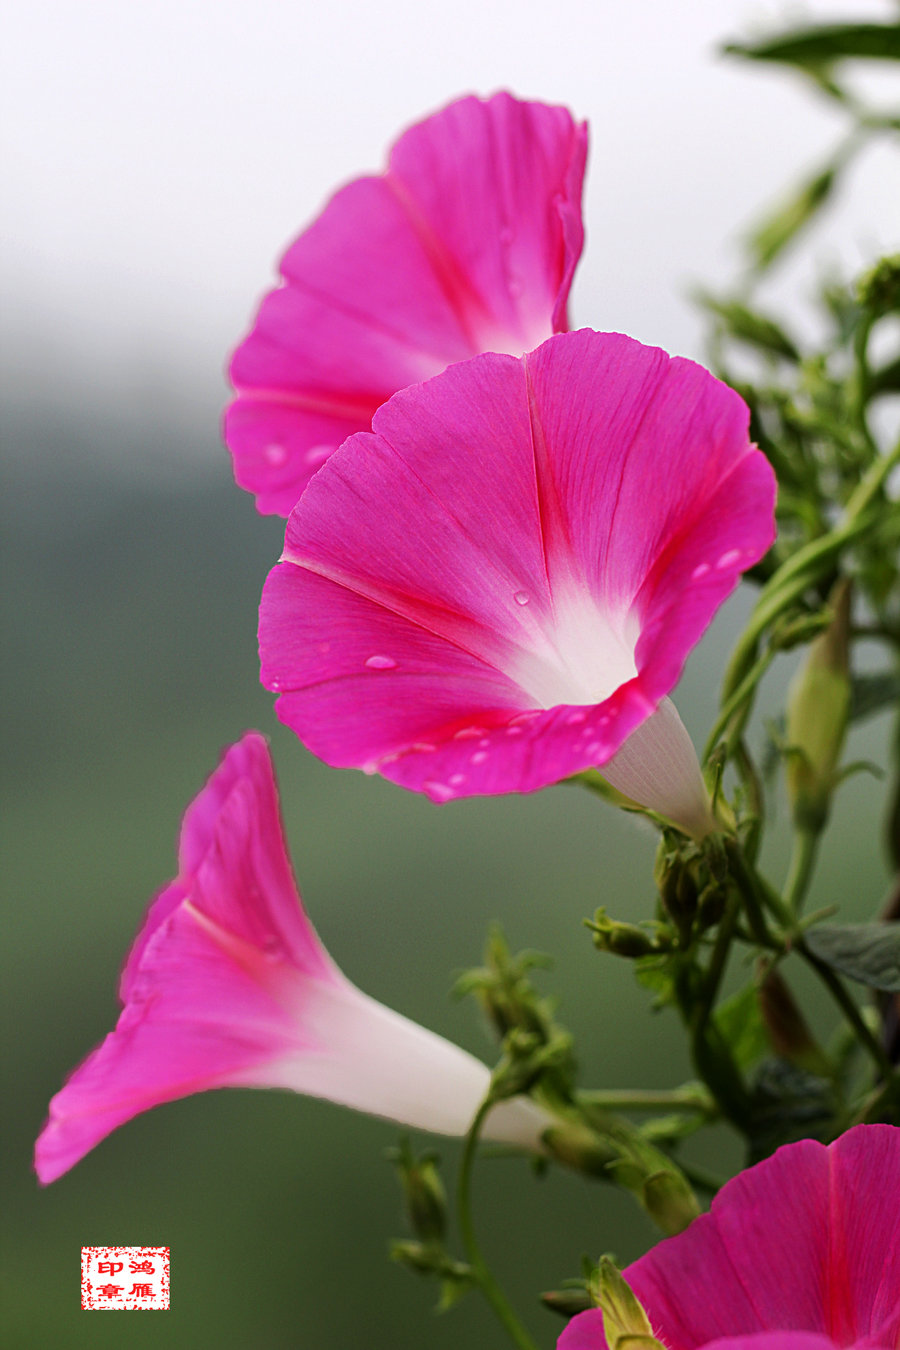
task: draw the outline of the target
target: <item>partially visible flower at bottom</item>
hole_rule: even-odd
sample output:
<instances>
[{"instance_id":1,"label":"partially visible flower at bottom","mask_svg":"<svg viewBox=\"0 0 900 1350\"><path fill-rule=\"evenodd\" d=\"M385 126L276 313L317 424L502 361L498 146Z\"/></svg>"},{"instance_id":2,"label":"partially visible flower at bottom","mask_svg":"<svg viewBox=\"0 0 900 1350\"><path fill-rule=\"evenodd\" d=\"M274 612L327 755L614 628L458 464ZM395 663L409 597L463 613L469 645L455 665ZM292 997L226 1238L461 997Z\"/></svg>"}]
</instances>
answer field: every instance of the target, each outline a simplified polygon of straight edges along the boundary
<instances>
[{"instance_id":1,"label":"partially visible flower at bottom","mask_svg":"<svg viewBox=\"0 0 900 1350\"><path fill-rule=\"evenodd\" d=\"M671 1350L833 1350L837 1347L896 1350L900 1343L900 1129L889 1125L858 1125L827 1147L811 1139L792 1144L731 1180L714 1200L710 1213L699 1217L686 1231L659 1244L622 1273L649 1317L655 1335ZM558 1341L558 1350L606 1350L603 1315L599 1308L574 1317Z\"/></svg>"},{"instance_id":2,"label":"partially visible flower at bottom","mask_svg":"<svg viewBox=\"0 0 900 1350\"><path fill-rule=\"evenodd\" d=\"M226 752L221 764L186 813L181 832L178 876L155 900L126 962L119 989L124 1008L115 1029L72 1075L50 1104L50 1117L36 1144L35 1165L40 1181L48 1184L69 1169L112 1130L146 1109L202 1090L228 1086L288 1088L437 1133L464 1135L487 1091L490 1071L476 1058L362 993L338 970L319 941L301 905L284 844L275 780L265 738L250 732ZM534 1103L520 1099L498 1104L486 1119L485 1138L535 1150L550 1119Z\"/></svg>"}]
</instances>

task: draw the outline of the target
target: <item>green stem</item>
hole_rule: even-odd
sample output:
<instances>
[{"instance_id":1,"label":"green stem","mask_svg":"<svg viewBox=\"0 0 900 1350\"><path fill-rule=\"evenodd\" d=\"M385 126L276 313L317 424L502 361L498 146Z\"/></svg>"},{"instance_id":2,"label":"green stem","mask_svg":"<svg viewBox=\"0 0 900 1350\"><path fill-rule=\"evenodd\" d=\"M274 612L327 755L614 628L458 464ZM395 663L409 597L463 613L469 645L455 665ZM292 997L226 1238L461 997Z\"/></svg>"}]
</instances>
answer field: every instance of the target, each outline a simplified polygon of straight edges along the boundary
<instances>
[{"instance_id":1,"label":"green stem","mask_svg":"<svg viewBox=\"0 0 900 1350\"><path fill-rule=\"evenodd\" d=\"M887 1054L862 1017L858 1007L841 982L828 965L806 948L805 944L801 942L796 945L796 949L817 973L842 1011L847 1021L853 1029L860 1043L867 1051L885 1079L891 1079L894 1074L894 1068Z\"/></svg>"},{"instance_id":2,"label":"green stem","mask_svg":"<svg viewBox=\"0 0 900 1350\"><path fill-rule=\"evenodd\" d=\"M471 1208L471 1178L481 1128L489 1110L496 1104L490 1095L481 1105L466 1136L457 1189L458 1218L461 1236L471 1270L487 1300L518 1350L537 1350L536 1345L520 1322L499 1285L495 1281L481 1253L475 1234Z\"/></svg>"},{"instance_id":3,"label":"green stem","mask_svg":"<svg viewBox=\"0 0 900 1350\"><path fill-rule=\"evenodd\" d=\"M634 1090L630 1089L585 1091L578 1093L578 1101L586 1106L613 1111L651 1111L664 1110L703 1114L709 1118L717 1115L718 1111L712 1094L700 1083L671 1090Z\"/></svg>"},{"instance_id":4,"label":"green stem","mask_svg":"<svg viewBox=\"0 0 900 1350\"><path fill-rule=\"evenodd\" d=\"M799 827L795 830L789 871L784 891L784 900L794 918L799 917L804 899L813 874L820 836L819 831L808 827Z\"/></svg>"},{"instance_id":5,"label":"green stem","mask_svg":"<svg viewBox=\"0 0 900 1350\"><path fill-rule=\"evenodd\" d=\"M741 732L746 721L753 692L774 658L776 652L771 648L757 659L731 695L724 703L708 738L703 754L703 761L706 762L732 718L746 700L748 706L744 716L732 730L729 739L733 741Z\"/></svg>"}]
</instances>

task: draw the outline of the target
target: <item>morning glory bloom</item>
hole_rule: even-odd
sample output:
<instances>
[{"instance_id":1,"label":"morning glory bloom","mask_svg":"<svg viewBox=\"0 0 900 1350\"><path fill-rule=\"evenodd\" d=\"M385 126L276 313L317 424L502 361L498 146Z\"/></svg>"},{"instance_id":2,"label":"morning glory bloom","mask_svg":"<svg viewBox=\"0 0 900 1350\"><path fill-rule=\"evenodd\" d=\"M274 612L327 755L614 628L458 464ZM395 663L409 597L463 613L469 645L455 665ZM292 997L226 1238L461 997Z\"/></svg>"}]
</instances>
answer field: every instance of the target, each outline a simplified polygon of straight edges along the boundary
<instances>
[{"instance_id":1,"label":"morning glory bloom","mask_svg":"<svg viewBox=\"0 0 900 1350\"><path fill-rule=\"evenodd\" d=\"M288 521L284 553L264 587L259 628L263 683L278 694L277 713L312 751L332 765L361 767L440 801L462 796L534 790L597 765L617 788L699 836L714 828L695 753L668 695L717 608L773 541L775 480L767 460L748 440L748 409L739 396L699 366L623 336L583 330L553 337L527 356L483 354L395 397L376 414L372 432L350 437L312 481Z\"/></svg>"},{"instance_id":2,"label":"morning glory bloom","mask_svg":"<svg viewBox=\"0 0 900 1350\"><path fill-rule=\"evenodd\" d=\"M647 1314L655 1336L671 1350L833 1350L837 1347L896 1350L900 1340L900 1130L891 1125L858 1125L827 1147L810 1139L791 1144L728 1182L713 1202L710 1213L699 1217L682 1234L664 1241L622 1272ZM602 1312L594 1310L575 1316L558 1341L559 1350L607 1350Z\"/></svg>"},{"instance_id":3,"label":"morning glory bloom","mask_svg":"<svg viewBox=\"0 0 900 1350\"><path fill-rule=\"evenodd\" d=\"M396 391L483 351L523 353L567 326L566 302L583 243L581 197L588 133L565 108L521 101L500 92L489 99L464 97L405 132L393 147L384 173L357 179L338 191L311 226L290 246L281 263L282 284L264 299L251 332L235 352L229 374L238 396L226 413L225 433L239 484L255 494L260 512L287 515L321 462L351 433L369 429L374 411Z\"/></svg>"},{"instance_id":4,"label":"morning glory bloom","mask_svg":"<svg viewBox=\"0 0 900 1350\"><path fill-rule=\"evenodd\" d=\"M44 1184L66 1172L112 1130L146 1109L205 1089L224 1087L284 1087L437 1133L463 1136L487 1091L490 1071L471 1055L365 995L344 977L321 945L300 903L284 844L275 781L266 742L258 733L249 733L231 749L185 815L181 835L178 876L154 901L125 965L119 990L124 1009L115 1029L73 1074L51 1103L49 1119L36 1144L35 1167ZM483 1137L534 1150L551 1119L524 1098L498 1104L487 1118Z\"/></svg>"}]
</instances>

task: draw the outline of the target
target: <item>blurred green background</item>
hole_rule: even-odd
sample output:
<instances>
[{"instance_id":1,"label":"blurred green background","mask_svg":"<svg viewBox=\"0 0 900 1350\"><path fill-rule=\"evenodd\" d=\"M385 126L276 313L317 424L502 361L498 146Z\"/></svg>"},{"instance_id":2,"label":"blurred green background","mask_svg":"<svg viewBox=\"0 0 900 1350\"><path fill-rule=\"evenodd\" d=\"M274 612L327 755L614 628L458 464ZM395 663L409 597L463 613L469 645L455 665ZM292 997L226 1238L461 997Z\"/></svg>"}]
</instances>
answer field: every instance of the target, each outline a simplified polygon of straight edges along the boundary
<instances>
[{"instance_id":1,"label":"blurred green background","mask_svg":"<svg viewBox=\"0 0 900 1350\"><path fill-rule=\"evenodd\" d=\"M3 667L6 1062L4 1344L11 1347L121 1345L125 1330L116 1319L86 1319L79 1307L79 1249L84 1245L170 1245L173 1301L169 1315L128 1321L128 1342L138 1346L381 1347L392 1350L502 1345L503 1336L474 1295L445 1317L432 1313L437 1290L386 1260L388 1238L404 1235L398 1188L382 1153L399 1131L327 1104L276 1092L214 1092L166 1106L125 1126L49 1190L36 1187L29 1154L50 1098L69 1071L114 1024L118 970L150 897L172 875L180 815L226 746L252 725L272 736L292 853L309 912L338 964L366 991L489 1059L494 1050L474 1006L447 997L453 973L478 960L489 920L500 919L512 945L551 951L557 968L541 979L576 1035L585 1086L674 1085L689 1075L674 1015L651 1013L626 964L594 953L581 921L601 902L623 918L648 914L654 837L576 788L559 786L536 796L433 805L391 785L319 764L274 720L270 697L257 684L255 612L263 577L280 550L281 524L257 516L250 500L232 487L225 455L197 454L193 473L141 479L134 469L166 437L209 452L216 442L213 419L122 409L72 408L65 417L13 398L6 426L13 445L4 494L6 660ZM628 1198L556 1171L538 1180L521 1160L483 1161L476 1176L476 1212L485 1250L542 1344L550 1346L562 1325L536 1304L536 1293L578 1273L581 1254L614 1250L624 1262L641 1253L654 1235ZM811 904L840 903L846 917L866 916L880 898L885 878L878 840L881 785L862 775L845 785ZM696 739L704 734L722 661L750 597L738 594L695 654L676 700ZM878 756L887 725L874 721L858 733L849 757ZM704 1161L733 1168L739 1157L725 1132L702 1145ZM768 713L776 710L789 665L769 681ZM449 1182L459 1159L457 1144L440 1144ZM783 840L769 849L773 875L782 875Z\"/></svg>"}]
</instances>

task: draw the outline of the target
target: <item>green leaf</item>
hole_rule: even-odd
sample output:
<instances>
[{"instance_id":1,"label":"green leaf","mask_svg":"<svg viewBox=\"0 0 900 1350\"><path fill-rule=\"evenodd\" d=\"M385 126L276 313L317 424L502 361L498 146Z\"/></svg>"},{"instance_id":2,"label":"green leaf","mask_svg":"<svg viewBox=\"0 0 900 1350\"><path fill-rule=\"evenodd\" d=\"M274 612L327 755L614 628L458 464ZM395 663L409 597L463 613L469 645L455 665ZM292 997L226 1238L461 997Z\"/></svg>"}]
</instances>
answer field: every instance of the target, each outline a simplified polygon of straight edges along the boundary
<instances>
[{"instance_id":1,"label":"green leaf","mask_svg":"<svg viewBox=\"0 0 900 1350\"><path fill-rule=\"evenodd\" d=\"M900 24L857 23L828 25L799 30L757 43L731 43L724 48L725 53L753 60L784 63L806 68L817 68L845 58L858 58L900 60Z\"/></svg>"},{"instance_id":2,"label":"green leaf","mask_svg":"<svg viewBox=\"0 0 900 1350\"><path fill-rule=\"evenodd\" d=\"M766 269L797 234L815 215L830 197L838 177L837 167L833 164L817 174L786 199L778 209L749 235L747 243L757 269Z\"/></svg>"},{"instance_id":3,"label":"green leaf","mask_svg":"<svg viewBox=\"0 0 900 1350\"><path fill-rule=\"evenodd\" d=\"M704 291L698 291L695 297L701 305L720 319L731 337L767 352L794 361L799 360L799 353L794 343L774 320L749 308L738 301L719 300Z\"/></svg>"},{"instance_id":4,"label":"green leaf","mask_svg":"<svg viewBox=\"0 0 900 1350\"><path fill-rule=\"evenodd\" d=\"M714 1020L736 1063L741 1070L745 1070L772 1051L762 1018L755 986L751 984L722 1003L716 1011Z\"/></svg>"},{"instance_id":5,"label":"green leaf","mask_svg":"<svg viewBox=\"0 0 900 1350\"><path fill-rule=\"evenodd\" d=\"M900 921L859 924L822 924L810 929L805 936L806 945L812 953L832 968L869 987L889 992L900 992Z\"/></svg>"},{"instance_id":6,"label":"green leaf","mask_svg":"<svg viewBox=\"0 0 900 1350\"><path fill-rule=\"evenodd\" d=\"M850 720L859 720L876 713L900 700L900 673L890 671L873 674L856 675L852 678L851 689Z\"/></svg>"}]
</instances>

